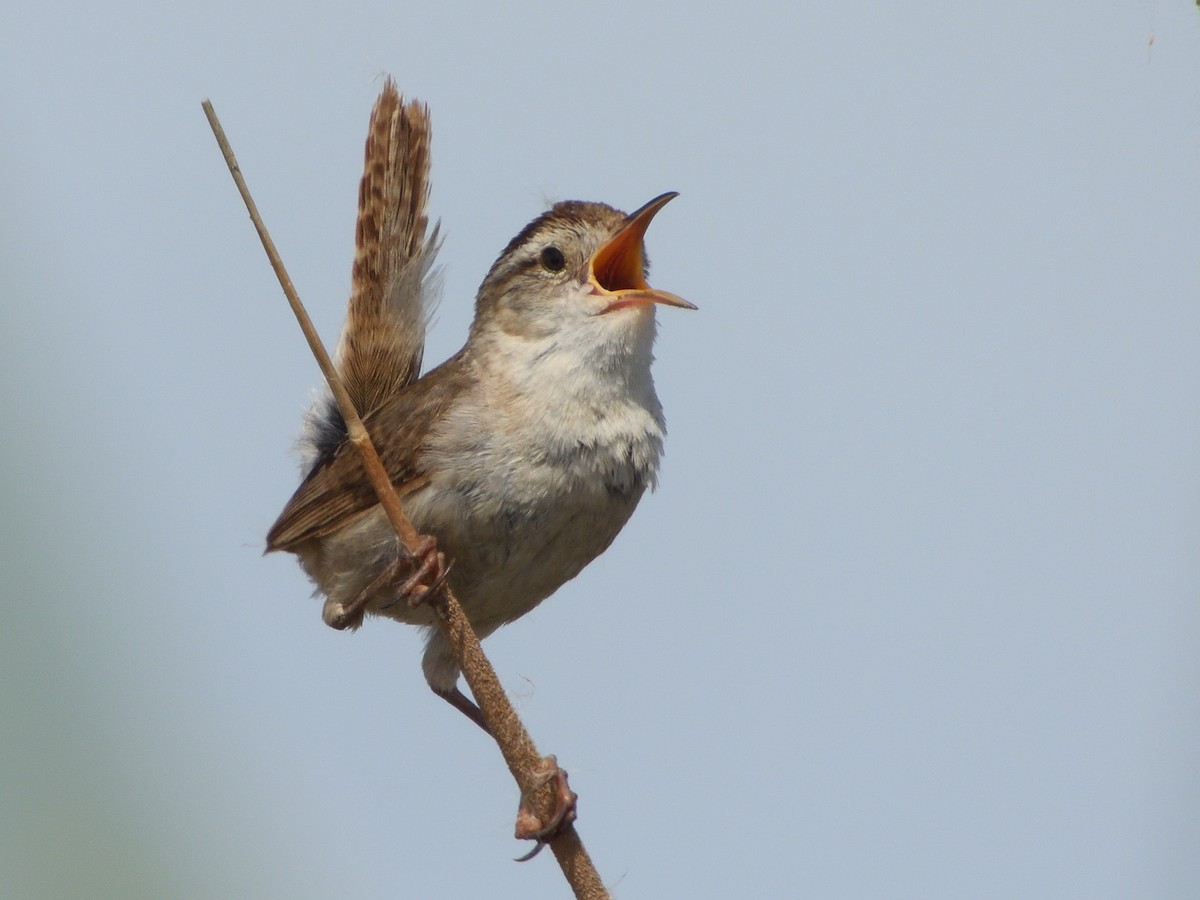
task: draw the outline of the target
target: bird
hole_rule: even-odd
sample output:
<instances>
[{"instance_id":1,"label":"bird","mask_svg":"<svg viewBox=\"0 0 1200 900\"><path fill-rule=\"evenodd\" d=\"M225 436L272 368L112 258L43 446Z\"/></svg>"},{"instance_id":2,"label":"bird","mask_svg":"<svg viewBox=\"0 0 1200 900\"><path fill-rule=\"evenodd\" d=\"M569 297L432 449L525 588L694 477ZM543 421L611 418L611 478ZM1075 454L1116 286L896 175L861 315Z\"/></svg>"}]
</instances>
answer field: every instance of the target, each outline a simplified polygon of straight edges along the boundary
<instances>
[{"instance_id":1,"label":"bird","mask_svg":"<svg viewBox=\"0 0 1200 900\"><path fill-rule=\"evenodd\" d=\"M458 688L459 668L425 598L444 578L481 639L532 610L610 546L647 490L655 488L665 435L664 417L651 372L657 305L696 309L680 296L648 287L644 236L653 217L677 194L665 192L628 215L602 202L558 201L519 231L490 267L476 295L474 317L464 347L443 363L420 375L426 330L440 288L439 225L428 226L431 119L424 103L404 99L389 78L371 114L360 189L350 299L334 362L411 520L423 537L415 558L403 550L370 485L337 406L327 390L312 403L301 436L302 482L267 533L267 550L294 553L324 600L323 619L332 628L355 629L371 614L425 628L423 671L430 688L487 731L478 707Z\"/></svg>"}]
</instances>

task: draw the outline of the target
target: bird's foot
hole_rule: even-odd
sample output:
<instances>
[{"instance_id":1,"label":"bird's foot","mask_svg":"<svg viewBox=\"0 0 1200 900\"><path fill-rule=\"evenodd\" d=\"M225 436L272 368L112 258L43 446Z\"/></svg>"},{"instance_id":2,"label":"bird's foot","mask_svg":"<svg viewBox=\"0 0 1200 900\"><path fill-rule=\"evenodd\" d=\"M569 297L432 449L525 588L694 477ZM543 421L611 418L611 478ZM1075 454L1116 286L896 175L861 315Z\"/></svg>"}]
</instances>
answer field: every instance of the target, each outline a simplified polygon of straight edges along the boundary
<instances>
[{"instance_id":1,"label":"bird's foot","mask_svg":"<svg viewBox=\"0 0 1200 900\"><path fill-rule=\"evenodd\" d=\"M533 813L527 795L523 795L518 811L515 832L516 839L533 840L537 842L530 852L515 861L521 862L528 861L537 855L546 844L574 822L577 816L577 794L569 788L567 772L557 765L556 756L551 755L542 760L549 771L543 773L533 791L539 790L550 784L554 792L554 808L549 818L545 822Z\"/></svg>"},{"instance_id":2,"label":"bird's foot","mask_svg":"<svg viewBox=\"0 0 1200 900\"><path fill-rule=\"evenodd\" d=\"M384 611L403 599L412 609L426 602L442 587L450 569L444 554L438 551L436 540L428 535L420 537L417 545L412 552L402 548L364 588L347 604L327 602L324 614L325 622L332 627L341 630L358 626L368 605L382 594L392 593L392 599L379 606Z\"/></svg>"},{"instance_id":3,"label":"bird's foot","mask_svg":"<svg viewBox=\"0 0 1200 900\"><path fill-rule=\"evenodd\" d=\"M410 608L415 608L425 603L441 588L450 570L444 554L438 550L435 538L423 534L411 552L405 551L391 562L384 573L390 576L385 581L395 580L407 573L412 572L397 588L395 598L381 605L379 609L387 609L404 599ZM382 579L382 574L376 581Z\"/></svg>"}]
</instances>

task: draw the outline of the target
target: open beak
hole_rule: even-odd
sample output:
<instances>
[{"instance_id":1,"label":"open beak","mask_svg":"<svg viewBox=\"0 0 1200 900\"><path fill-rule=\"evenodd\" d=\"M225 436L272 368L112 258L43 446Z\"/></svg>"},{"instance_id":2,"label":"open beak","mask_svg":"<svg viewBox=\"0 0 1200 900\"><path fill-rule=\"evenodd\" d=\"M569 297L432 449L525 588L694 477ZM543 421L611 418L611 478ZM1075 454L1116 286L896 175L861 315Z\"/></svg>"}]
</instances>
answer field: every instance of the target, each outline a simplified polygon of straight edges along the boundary
<instances>
[{"instance_id":1,"label":"open beak","mask_svg":"<svg viewBox=\"0 0 1200 900\"><path fill-rule=\"evenodd\" d=\"M609 301L599 314L606 314L620 309L657 303L689 309L697 309L695 305L671 293L650 288L644 278L643 239L652 219L663 206L676 196L678 192L667 192L652 200L628 216L620 231L594 254L589 264L589 279L593 294L606 296Z\"/></svg>"}]
</instances>

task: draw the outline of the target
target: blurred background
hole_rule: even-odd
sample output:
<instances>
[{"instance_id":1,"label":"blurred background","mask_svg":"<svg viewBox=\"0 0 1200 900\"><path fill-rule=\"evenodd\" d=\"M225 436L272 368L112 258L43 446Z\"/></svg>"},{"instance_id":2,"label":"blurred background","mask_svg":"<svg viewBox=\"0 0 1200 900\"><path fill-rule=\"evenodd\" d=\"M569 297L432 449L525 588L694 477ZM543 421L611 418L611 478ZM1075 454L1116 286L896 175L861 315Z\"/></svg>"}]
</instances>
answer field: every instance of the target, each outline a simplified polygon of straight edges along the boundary
<instances>
[{"instance_id":1,"label":"blurred background","mask_svg":"<svg viewBox=\"0 0 1200 900\"><path fill-rule=\"evenodd\" d=\"M354 635L329 631L293 558L262 555L264 533L298 482L294 440L317 375L200 112L211 96L295 283L331 344L344 316L363 135L384 72L432 107L434 127L433 213L444 220L446 291L425 359L440 362L464 341L477 283L508 240L553 199L598 199L630 210L666 189L682 192L649 231L654 283L698 303L700 312L661 311L656 376L671 430L661 483L610 551L534 614L490 639L486 647L543 751L557 753L581 796L579 830L616 897L1193 898L1200 892L1200 12L1191 2L961 4L757 3L684 10L677 4L249 4L157 5L120 1L12 5L0 29L0 464L0 896L8 898L562 898L568 890L549 855L518 867L511 832L518 797L495 748L423 685L416 632L378 620Z\"/></svg>"}]
</instances>

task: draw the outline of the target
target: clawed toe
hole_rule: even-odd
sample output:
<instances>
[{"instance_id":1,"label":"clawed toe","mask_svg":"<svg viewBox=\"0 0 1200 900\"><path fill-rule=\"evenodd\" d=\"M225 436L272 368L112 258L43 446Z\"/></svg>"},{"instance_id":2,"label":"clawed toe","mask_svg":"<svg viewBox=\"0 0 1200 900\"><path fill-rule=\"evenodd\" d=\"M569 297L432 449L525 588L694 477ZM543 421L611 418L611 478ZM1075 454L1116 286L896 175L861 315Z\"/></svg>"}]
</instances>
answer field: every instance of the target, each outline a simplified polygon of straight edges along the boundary
<instances>
[{"instance_id":1,"label":"clawed toe","mask_svg":"<svg viewBox=\"0 0 1200 900\"><path fill-rule=\"evenodd\" d=\"M422 569L401 587L401 595L407 597L409 606L413 608L421 606L433 597L440 589L445 582L453 563L447 563L443 554L437 552L435 564L428 569L439 573L428 587L423 587L423 580L422 573L425 573L426 565L422 563Z\"/></svg>"},{"instance_id":2,"label":"clawed toe","mask_svg":"<svg viewBox=\"0 0 1200 900\"><path fill-rule=\"evenodd\" d=\"M544 823L533 813L527 797L523 796L518 812L515 833L516 839L537 841L534 847L530 852L514 861L523 862L534 858L546 844L574 822L577 816L577 794L570 789L567 772L557 765L556 758L552 755L545 758L544 762L551 768L533 790L538 790L551 783L554 791L554 809L549 819Z\"/></svg>"},{"instance_id":3,"label":"clawed toe","mask_svg":"<svg viewBox=\"0 0 1200 900\"><path fill-rule=\"evenodd\" d=\"M406 601L410 607L414 608L428 601L443 585L450 569L444 554L438 551L436 541L433 537L426 535L421 537L417 545L410 554L397 562L397 569L393 569L393 577L399 577L398 565L410 567L415 564L417 569L396 589L396 597L378 607L382 610L388 609L402 599Z\"/></svg>"}]
</instances>

